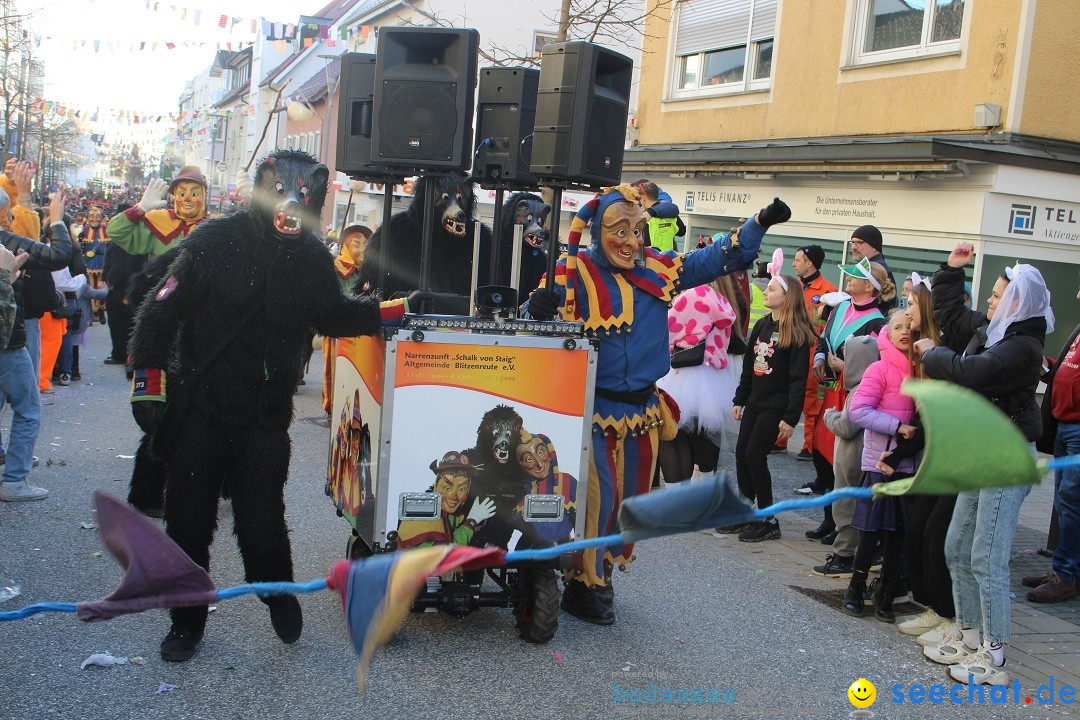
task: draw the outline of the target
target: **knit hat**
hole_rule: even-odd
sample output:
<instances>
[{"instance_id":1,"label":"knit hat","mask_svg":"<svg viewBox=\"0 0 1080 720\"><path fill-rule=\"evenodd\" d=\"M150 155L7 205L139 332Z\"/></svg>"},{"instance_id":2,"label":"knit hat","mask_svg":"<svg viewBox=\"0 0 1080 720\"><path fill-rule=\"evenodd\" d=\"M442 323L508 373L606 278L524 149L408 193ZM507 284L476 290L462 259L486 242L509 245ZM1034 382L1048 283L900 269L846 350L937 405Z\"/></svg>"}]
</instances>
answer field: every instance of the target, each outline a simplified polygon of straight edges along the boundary
<instances>
[{"instance_id":1,"label":"knit hat","mask_svg":"<svg viewBox=\"0 0 1080 720\"><path fill-rule=\"evenodd\" d=\"M819 270L824 263L825 255L823 248L819 245L814 244L812 245L808 245L798 248L811 263Z\"/></svg>"},{"instance_id":2,"label":"knit hat","mask_svg":"<svg viewBox=\"0 0 1080 720\"><path fill-rule=\"evenodd\" d=\"M872 225L865 225L858 228L852 232L851 238L861 240L872 247L880 253L883 247L883 239L879 229Z\"/></svg>"},{"instance_id":3,"label":"knit hat","mask_svg":"<svg viewBox=\"0 0 1080 720\"><path fill-rule=\"evenodd\" d=\"M177 184L184 181L200 184L205 189L208 185L207 180L200 170L197 166L184 166L172 180L169 187L169 192L173 193Z\"/></svg>"}]
</instances>

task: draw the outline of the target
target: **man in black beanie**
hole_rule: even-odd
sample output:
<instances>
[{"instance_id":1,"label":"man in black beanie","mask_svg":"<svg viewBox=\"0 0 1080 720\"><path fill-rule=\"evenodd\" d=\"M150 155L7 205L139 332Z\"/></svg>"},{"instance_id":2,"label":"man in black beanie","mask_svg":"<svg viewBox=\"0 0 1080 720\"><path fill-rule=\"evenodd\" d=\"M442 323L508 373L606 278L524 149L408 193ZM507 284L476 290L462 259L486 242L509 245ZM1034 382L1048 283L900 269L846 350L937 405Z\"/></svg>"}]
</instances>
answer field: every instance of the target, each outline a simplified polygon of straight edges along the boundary
<instances>
[{"instance_id":1,"label":"man in black beanie","mask_svg":"<svg viewBox=\"0 0 1080 720\"><path fill-rule=\"evenodd\" d=\"M864 258L871 262L881 264L888 273L889 280L895 285L893 273L883 254L883 239L880 230L872 225L864 225L853 231L850 240L852 248L853 262L857 262ZM897 299L895 297L888 301L882 300L879 304L882 313L887 315L890 310L896 307Z\"/></svg>"},{"instance_id":2,"label":"man in black beanie","mask_svg":"<svg viewBox=\"0 0 1080 720\"><path fill-rule=\"evenodd\" d=\"M824 328L822 296L830 292L834 292L838 289L820 273L819 269L824 262L825 254L821 246L815 244L801 247L796 251L792 264L793 271L800 279L807 307L819 335ZM813 441L815 425L822 401L818 395L818 381L811 371L808 377L805 393L803 410L804 426L804 438L802 448L795 458L808 462L813 459Z\"/></svg>"}]
</instances>

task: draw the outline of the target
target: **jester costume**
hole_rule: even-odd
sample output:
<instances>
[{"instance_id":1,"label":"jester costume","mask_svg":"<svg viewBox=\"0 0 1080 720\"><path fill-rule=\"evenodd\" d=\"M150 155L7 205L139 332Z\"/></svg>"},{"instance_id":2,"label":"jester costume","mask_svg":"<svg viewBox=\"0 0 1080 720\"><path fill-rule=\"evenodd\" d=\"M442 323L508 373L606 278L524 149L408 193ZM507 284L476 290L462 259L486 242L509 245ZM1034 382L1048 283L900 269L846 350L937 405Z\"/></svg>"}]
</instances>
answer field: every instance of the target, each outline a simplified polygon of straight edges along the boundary
<instances>
[{"instance_id":1,"label":"jester costume","mask_svg":"<svg viewBox=\"0 0 1080 720\"><path fill-rule=\"evenodd\" d=\"M98 211L98 225L93 225L86 223L78 234L79 245L84 257L90 286L95 289L100 289L103 285L102 277L109 239L106 225L101 222L100 211ZM104 301L93 300L93 312L98 315L104 308Z\"/></svg>"},{"instance_id":2,"label":"jester costume","mask_svg":"<svg viewBox=\"0 0 1080 720\"><path fill-rule=\"evenodd\" d=\"M168 251L174 242L186 238L204 217L192 222L178 217L173 209L156 209L144 213L138 206L134 206L111 218L107 227L107 233L111 241L119 247L132 255L146 255L156 257Z\"/></svg>"},{"instance_id":3,"label":"jester costume","mask_svg":"<svg viewBox=\"0 0 1080 720\"><path fill-rule=\"evenodd\" d=\"M716 277L748 268L755 259L766 229L754 218L745 221L735 245L730 233L707 247L685 254L645 247L632 269L614 268L601 243L603 213L615 203L638 203L638 192L627 186L618 186L592 199L580 210L570 228L568 253L557 264L554 290L559 297L562 319L582 322L587 335L599 341L585 527L586 539L619 532L618 513L623 499L649 492L656 463L661 423L661 402L654 382L669 371L668 308L680 287L692 287L713 281ZM632 543L602 553L587 549L570 575L590 588L605 588L605 559L609 567L627 564L633 557ZM591 220L591 246L579 251L578 246L582 230ZM789 218L791 212L780 203Z\"/></svg>"},{"instance_id":4,"label":"jester costume","mask_svg":"<svg viewBox=\"0 0 1080 720\"><path fill-rule=\"evenodd\" d=\"M334 338L323 337L322 342L322 352L324 367L321 400L321 405L324 411L328 416L332 412L333 400L334 368L336 360L336 343ZM335 271L343 293L350 295L358 273L359 267L353 257L348 243L343 243L339 255L334 261Z\"/></svg>"},{"instance_id":5,"label":"jester costume","mask_svg":"<svg viewBox=\"0 0 1080 720\"><path fill-rule=\"evenodd\" d=\"M529 494L549 494L562 496L564 503L564 516L559 522L532 522L532 528L542 540L553 543L559 543L568 541L576 523L576 506L577 480L573 475L560 471L556 451L549 437L541 433L533 434L522 428L521 435L522 446L519 446L518 459L530 476ZM539 446L547 457L539 459L539 468L546 471L542 478L532 474L522 462L521 449L527 446ZM524 514L524 502L515 511L519 516Z\"/></svg>"}]
</instances>

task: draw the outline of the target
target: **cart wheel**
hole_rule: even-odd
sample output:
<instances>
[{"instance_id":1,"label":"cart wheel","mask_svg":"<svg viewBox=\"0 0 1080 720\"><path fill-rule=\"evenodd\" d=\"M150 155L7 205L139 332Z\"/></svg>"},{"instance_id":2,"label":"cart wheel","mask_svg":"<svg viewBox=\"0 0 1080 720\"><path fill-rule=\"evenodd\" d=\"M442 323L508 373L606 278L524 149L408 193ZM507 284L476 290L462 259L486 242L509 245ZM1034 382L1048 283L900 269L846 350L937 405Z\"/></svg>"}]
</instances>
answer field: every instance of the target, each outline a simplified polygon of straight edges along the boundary
<instances>
[{"instance_id":1,"label":"cart wheel","mask_svg":"<svg viewBox=\"0 0 1080 720\"><path fill-rule=\"evenodd\" d=\"M346 557L349 560L356 560L371 557L373 552L369 545L354 531L347 542Z\"/></svg>"},{"instance_id":2,"label":"cart wheel","mask_svg":"<svg viewBox=\"0 0 1080 720\"><path fill-rule=\"evenodd\" d=\"M546 569L521 569L519 573L519 580L522 584L522 598L514 609L516 625L522 638L528 642L542 644L552 640L557 632L561 597L557 576L554 570Z\"/></svg>"}]
</instances>

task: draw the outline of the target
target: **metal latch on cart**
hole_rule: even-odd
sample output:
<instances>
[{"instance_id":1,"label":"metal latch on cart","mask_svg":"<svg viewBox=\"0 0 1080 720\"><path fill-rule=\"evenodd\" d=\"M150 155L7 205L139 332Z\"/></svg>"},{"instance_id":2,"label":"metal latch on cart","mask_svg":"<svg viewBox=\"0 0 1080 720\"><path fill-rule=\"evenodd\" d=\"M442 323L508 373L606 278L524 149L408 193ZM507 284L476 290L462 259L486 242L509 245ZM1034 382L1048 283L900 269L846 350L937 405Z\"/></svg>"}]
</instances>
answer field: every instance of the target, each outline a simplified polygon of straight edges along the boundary
<instances>
[{"instance_id":1,"label":"metal latch on cart","mask_svg":"<svg viewBox=\"0 0 1080 720\"><path fill-rule=\"evenodd\" d=\"M424 492L420 493L401 493L399 497L399 519L428 519L440 517L441 501L441 494L437 493Z\"/></svg>"},{"instance_id":2,"label":"metal latch on cart","mask_svg":"<svg viewBox=\"0 0 1080 720\"><path fill-rule=\"evenodd\" d=\"M530 494L525 496L524 509L524 520L528 522L558 522L563 519L565 499L561 495L553 494Z\"/></svg>"}]
</instances>

